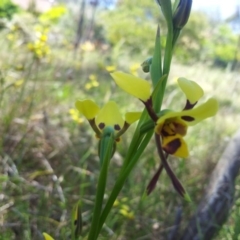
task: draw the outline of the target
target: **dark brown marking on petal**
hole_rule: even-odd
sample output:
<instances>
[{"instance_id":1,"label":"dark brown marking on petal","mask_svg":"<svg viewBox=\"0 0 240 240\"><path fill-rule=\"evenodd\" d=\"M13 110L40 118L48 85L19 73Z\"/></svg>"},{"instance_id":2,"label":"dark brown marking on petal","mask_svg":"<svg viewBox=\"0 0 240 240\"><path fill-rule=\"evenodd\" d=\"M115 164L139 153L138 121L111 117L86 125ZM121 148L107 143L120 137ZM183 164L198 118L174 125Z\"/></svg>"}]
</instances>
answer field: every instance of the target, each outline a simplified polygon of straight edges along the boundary
<instances>
[{"instance_id":1,"label":"dark brown marking on petal","mask_svg":"<svg viewBox=\"0 0 240 240\"><path fill-rule=\"evenodd\" d=\"M165 137L169 136L173 136L176 134L174 133L170 133L166 131L163 129L161 132L161 134Z\"/></svg>"},{"instance_id":2,"label":"dark brown marking on petal","mask_svg":"<svg viewBox=\"0 0 240 240\"><path fill-rule=\"evenodd\" d=\"M169 136L169 133L165 131L164 132L164 128L161 132L162 135L166 137Z\"/></svg>"},{"instance_id":3,"label":"dark brown marking on petal","mask_svg":"<svg viewBox=\"0 0 240 240\"><path fill-rule=\"evenodd\" d=\"M183 110L188 110L193 108L197 103L198 102L196 102L192 104L191 104L189 100L188 101L187 99L186 104Z\"/></svg>"},{"instance_id":4,"label":"dark brown marking on petal","mask_svg":"<svg viewBox=\"0 0 240 240\"><path fill-rule=\"evenodd\" d=\"M105 124L103 123L99 123L99 125L98 125L101 130L105 127Z\"/></svg>"},{"instance_id":5,"label":"dark brown marking on petal","mask_svg":"<svg viewBox=\"0 0 240 240\"><path fill-rule=\"evenodd\" d=\"M181 145L181 142L179 138L177 138L175 139L170 142L165 146L163 148L166 152L170 154L174 154Z\"/></svg>"},{"instance_id":6,"label":"dark brown marking on petal","mask_svg":"<svg viewBox=\"0 0 240 240\"><path fill-rule=\"evenodd\" d=\"M183 136L185 135L187 131L187 127L179 123L173 123L175 127L175 132Z\"/></svg>"},{"instance_id":7,"label":"dark brown marking on petal","mask_svg":"<svg viewBox=\"0 0 240 240\"><path fill-rule=\"evenodd\" d=\"M174 136L176 133L175 125L171 122L169 123L164 124L163 129L162 127L162 132L161 132L163 136Z\"/></svg>"},{"instance_id":8,"label":"dark brown marking on petal","mask_svg":"<svg viewBox=\"0 0 240 240\"><path fill-rule=\"evenodd\" d=\"M181 118L186 121L189 121L190 122L195 120L196 119L190 116L182 116Z\"/></svg>"},{"instance_id":9,"label":"dark brown marking on petal","mask_svg":"<svg viewBox=\"0 0 240 240\"><path fill-rule=\"evenodd\" d=\"M119 131L121 128L118 124L115 124L114 127L115 130Z\"/></svg>"}]
</instances>

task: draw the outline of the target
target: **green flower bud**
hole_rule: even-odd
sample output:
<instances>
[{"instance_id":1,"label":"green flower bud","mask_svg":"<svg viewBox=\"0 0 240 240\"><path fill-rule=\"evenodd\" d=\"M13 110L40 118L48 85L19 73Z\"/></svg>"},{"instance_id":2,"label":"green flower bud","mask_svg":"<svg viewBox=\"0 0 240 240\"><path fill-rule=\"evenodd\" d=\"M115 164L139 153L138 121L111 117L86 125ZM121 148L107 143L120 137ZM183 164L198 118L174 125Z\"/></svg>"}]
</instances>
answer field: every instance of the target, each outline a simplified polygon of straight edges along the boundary
<instances>
[{"instance_id":1,"label":"green flower bud","mask_svg":"<svg viewBox=\"0 0 240 240\"><path fill-rule=\"evenodd\" d=\"M173 25L175 28L182 29L186 24L189 18L190 13L192 4L192 0L180 0L180 1L173 15Z\"/></svg>"},{"instance_id":2,"label":"green flower bud","mask_svg":"<svg viewBox=\"0 0 240 240\"><path fill-rule=\"evenodd\" d=\"M150 66L152 63L152 57L150 57L146 59L141 65L143 72L148 73L150 70Z\"/></svg>"}]
</instances>

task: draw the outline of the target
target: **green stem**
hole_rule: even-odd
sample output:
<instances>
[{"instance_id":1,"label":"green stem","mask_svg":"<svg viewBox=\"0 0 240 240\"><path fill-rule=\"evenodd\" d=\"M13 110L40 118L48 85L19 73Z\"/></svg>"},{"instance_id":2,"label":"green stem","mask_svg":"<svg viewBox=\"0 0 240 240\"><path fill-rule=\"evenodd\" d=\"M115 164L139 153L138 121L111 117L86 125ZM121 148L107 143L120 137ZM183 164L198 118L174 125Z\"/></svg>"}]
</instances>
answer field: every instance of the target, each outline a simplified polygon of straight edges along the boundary
<instances>
[{"instance_id":1,"label":"green stem","mask_svg":"<svg viewBox=\"0 0 240 240\"><path fill-rule=\"evenodd\" d=\"M96 196L93 213L93 217L92 220L89 234L88 239L91 240L96 240L98 235L96 230L99 228L99 223L103 200L105 189L107 178L108 165L112 155L112 151L114 144L114 139L112 129L109 133L109 131L104 132L102 137L100 141L100 162L102 163L101 168L100 175L98 181Z\"/></svg>"},{"instance_id":2,"label":"green stem","mask_svg":"<svg viewBox=\"0 0 240 240\"><path fill-rule=\"evenodd\" d=\"M180 34L181 30L182 29L177 28L173 30L173 34L172 47L174 49L176 42Z\"/></svg>"},{"instance_id":3,"label":"green stem","mask_svg":"<svg viewBox=\"0 0 240 240\"><path fill-rule=\"evenodd\" d=\"M172 25L169 24L167 37L165 51L164 57L163 70L163 75L165 74L169 74L170 68L172 57L172 52L173 48L172 50L173 33L173 29ZM167 82L167 78L166 81L164 82ZM164 89L165 91L165 88Z\"/></svg>"},{"instance_id":4,"label":"green stem","mask_svg":"<svg viewBox=\"0 0 240 240\"><path fill-rule=\"evenodd\" d=\"M170 167L164 154L163 151L161 144L160 137L159 135L155 133L155 140L158 152L158 154L161 160L161 162L166 171L170 178L174 187L179 194L184 198L186 194L186 192L182 185Z\"/></svg>"},{"instance_id":5,"label":"green stem","mask_svg":"<svg viewBox=\"0 0 240 240\"><path fill-rule=\"evenodd\" d=\"M172 58L173 50L173 44L172 46L173 40L173 27L172 22L168 24L168 31L166 43L164 58L163 65L163 75L165 75L166 73L167 77L163 80L162 84L161 93L159 97L161 98L160 101L162 103L166 86L168 78L168 75L170 71L171 62ZM176 38L175 41L177 40Z\"/></svg>"},{"instance_id":6,"label":"green stem","mask_svg":"<svg viewBox=\"0 0 240 240\"><path fill-rule=\"evenodd\" d=\"M143 140L139 145L138 149L136 150L135 155L131 158L133 159L125 159L129 161L129 163L124 170L119 176L115 184L108 200L103 210L100 218L98 227L96 231L96 236L98 236L105 221L115 201L125 182L127 178L138 161L139 158L148 144L152 136L153 132L154 131L149 131L145 136Z\"/></svg>"},{"instance_id":7,"label":"green stem","mask_svg":"<svg viewBox=\"0 0 240 240\"><path fill-rule=\"evenodd\" d=\"M143 123L144 123L149 120L149 118L146 109L143 112L141 117L139 121L136 129L132 139L131 142L131 143L128 149L127 155L125 159L123 164L121 172L122 171L126 168L125 167L129 164L129 158L131 161L131 157L135 152L142 140L144 135L142 134L140 134L140 129Z\"/></svg>"}]
</instances>

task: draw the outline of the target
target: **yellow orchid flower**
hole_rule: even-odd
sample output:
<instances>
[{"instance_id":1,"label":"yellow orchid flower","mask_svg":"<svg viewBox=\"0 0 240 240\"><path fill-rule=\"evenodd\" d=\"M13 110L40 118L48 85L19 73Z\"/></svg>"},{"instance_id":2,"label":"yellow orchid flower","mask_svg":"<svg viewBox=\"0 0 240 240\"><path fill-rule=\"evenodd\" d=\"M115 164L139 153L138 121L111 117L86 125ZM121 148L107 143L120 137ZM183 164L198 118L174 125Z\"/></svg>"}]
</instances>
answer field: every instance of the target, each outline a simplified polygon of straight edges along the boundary
<instances>
[{"instance_id":1,"label":"yellow orchid flower","mask_svg":"<svg viewBox=\"0 0 240 240\"><path fill-rule=\"evenodd\" d=\"M95 132L97 135L97 137L100 137L101 133L105 127L112 127L115 131L117 137L118 137L124 133L130 125L131 124L139 119L141 115L141 112L129 112L125 114L125 119L123 119L118 106L114 101L110 101L105 104L102 109L99 108L97 104L93 101L88 99L84 100L80 100L76 101L75 105L79 112L83 114L87 119Z\"/></svg>"},{"instance_id":2,"label":"yellow orchid flower","mask_svg":"<svg viewBox=\"0 0 240 240\"><path fill-rule=\"evenodd\" d=\"M44 239L47 240L54 240L51 236L46 233L43 233Z\"/></svg>"},{"instance_id":3,"label":"yellow orchid flower","mask_svg":"<svg viewBox=\"0 0 240 240\"><path fill-rule=\"evenodd\" d=\"M184 157L184 158L188 156L188 149L186 144L183 138L187 132L188 126L192 126L205 119L214 116L217 112L218 108L218 104L217 99L211 98L204 103L195 108L193 108L199 99L203 96L203 91L200 86L196 83L190 80L184 79L178 79L178 83L181 89L187 97L187 102L186 106L183 111L178 112L170 111L162 111L163 114L159 118L156 123L155 132L162 136L162 146L165 151L170 154L174 155L178 157Z\"/></svg>"},{"instance_id":4,"label":"yellow orchid flower","mask_svg":"<svg viewBox=\"0 0 240 240\"><path fill-rule=\"evenodd\" d=\"M132 75L120 72L115 72L111 74L111 75L118 86L131 95L136 97L143 101L147 109L150 116L156 124L155 131L157 134L161 135L162 139L162 146L165 151L170 154L180 157L188 157L188 152L187 145L182 137L186 134L188 126L194 125L203 120L207 118L215 115L218 109L218 104L215 99L211 98L208 101L193 109L193 108L197 103L199 99L203 96L204 92L202 88L195 82L191 80L184 78L179 78L177 81L180 88L186 96L187 100L186 104L183 111L178 112L163 110L160 117L156 117L154 113L151 116L152 110L148 103L151 98L151 87L150 83L145 80Z\"/></svg>"}]
</instances>

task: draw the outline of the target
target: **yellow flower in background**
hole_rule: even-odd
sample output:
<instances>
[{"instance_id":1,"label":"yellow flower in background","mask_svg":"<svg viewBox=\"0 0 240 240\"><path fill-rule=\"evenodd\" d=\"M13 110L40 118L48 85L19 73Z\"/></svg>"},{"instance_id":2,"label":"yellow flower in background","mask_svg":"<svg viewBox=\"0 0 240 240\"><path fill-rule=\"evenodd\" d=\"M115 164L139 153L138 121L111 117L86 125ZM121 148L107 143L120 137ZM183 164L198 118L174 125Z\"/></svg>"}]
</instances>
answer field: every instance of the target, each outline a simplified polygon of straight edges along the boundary
<instances>
[{"instance_id":1,"label":"yellow flower in background","mask_svg":"<svg viewBox=\"0 0 240 240\"><path fill-rule=\"evenodd\" d=\"M7 39L11 41L17 40L15 38L15 35L11 33L10 33L8 34L7 35Z\"/></svg>"},{"instance_id":2,"label":"yellow flower in background","mask_svg":"<svg viewBox=\"0 0 240 240\"><path fill-rule=\"evenodd\" d=\"M21 80L16 80L18 81L14 82L14 86L16 87L20 87L24 82L24 79L19 79Z\"/></svg>"},{"instance_id":3,"label":"yellow flower in background","mask_svg":"<svg viewBox=\"0 0 240 240\"><path fill-rule=\"evenodd\" d=\"M54 240L49 234L45 233L43 233L44 239L47 240Z\"/></svg>"},{"instance_id":4,"label":"yellow flower in background","mask_svg":"<svg viewBox=\"0 0 240 240\"><path fill-rule=\"evenodd\" d=\"M77 109L75 109L71 108L70 110L69 108L69 113L73 121L74 121L80 124L84 122L84 119L80 117L79 118L79 113Z\"/></svg>"},{"instance_id":5,"label":"yellow flower in background","mask_svg":"<svg viewBox=\"0 0 240 240\"><path fill-rule=\"evenodd\" d=\"M174 155L178 157L185 157L189 155L187 145L183 138L186 135L188 126L192 126L205 119L214 116L217 112L218 108L218 104L217 99L211 98L204 103L195 108L193 108L204 93L201 87L196 83L190 80L183 78L178 78L178 84L183 92L187 98L187 102L185 107L183 111L176 112L169 110L164 110L161 112L162 114L159 118L156 123L155 132L162 137L162 146L165 151L169 154Z\"/></svg>"},{"instance_id":6,"label":"yellow flower in background","mask_svg":"<svg viewBox=\"0 0 240 240\"><path fill-rule=\"evenodd\" d=\"M34 42L36 43L29 43L28 45L28 49L32 52L34 53L35 57L40 59L46 56L50 53L50 50L48 46L38 41Z\"/></svg>"},{"instance_id":7,"label":"yellow flower in background","mask_svg":"<svg viewBox=\"0 0 240 240\"><path fill-rule=\"evenodd\" d=\"M135 63L130 66L130 71L132 75L137 76L138 76L137 70L140 68L140 64L139 63Z\"/></svg>"},{"instance_id":8,"label":"yellow flower in background","mask_svg":"<svg viewBox=\"0 0 240 240\"><path fill-rule=\"evenodd\" d=\"M50 54L50 48L47 42L48 38L48 33L49 29L44 27L40 25L36 25L34 29L35 31L35 39L37 40L28 43L27 46L29 50L33 53L36 58L41 59L45 57Z\"/></svg>"},{"instance_id":9,"label":"yellow flower in background","mask_svg":"<svg viewBox=\"0 0 240 240\"><path fill-rule=\"evenodd\" d=\"M55 6L50 9L39 16L39 18L40 22L45 23L57 23L62 16L67 12L67 8L66 7L62 5L57 5L59 6Z\"/></svg>"},{"instance_id":10,"label":"yellow flower in background","mask_svg":"<svg viewBox=\"0 0 240 240\"><path fill-rule=\"evenodd\" d=\"M119 210L119 213L125 217L131 220L135 219L134 218L134 213L133 212L128 210L128 209L123 208Z\"/></svg>"},{"instance_id":11,"label":"yellow flower in background","mask_svg":"<svg viewBox=\"0 0 240 240\"><path fill-rule=\"evenodd\" d=\"M113 72L116 71L116 66L112 65L108 65L110 66L106 66L106 70L109 72Z\"/></svg>"},{"instance_id":12,"label":"yellow flower in background","mask_svg":"<svg viewBox=\"0 0 240 240\"><path fill-rule=\"evenodd\" d=\"M85 99L87 100L80 100L76 101L75 105L79 112L83 114L87 119L98 137L100 137L101 133L105 127L111 127L115 130L116 136L119 133L124 133L130 125L131 124L139 119L141 115L141 112L129 112L125 114L125 119L123 119L118 106L114 101L110 101L108 102L100 109L98 105L93 101L89 99Z\"/></svg>"},{"instance_id":13,"label":"yellow flower in background","mask_svg":"<svg viewBox=\"0 0 240 240\"><path fill-rule=\"evenodd\" d=\"M97 80L97 76L93 74L92 73L89 77L90 82L86 83L85 85L85 89L89 90L90 89L94 87L98 87L99 86L99 82Z\"/></svg>"},{"instance_id":14,"label":"yellow flower in background","mask_svg":"<svg viewBox=\"0 0 240 240\"><path fill-rule=\"evenodd\" d=\"M134 219L134 212L130 210L130 208L127 204L128 200L127 198L123 198L119 200L115 200L113 207L114 205L114 207L119 209L118 212L123 216L126 218L130 219L130 220Z\"/></svg>"},{"instance_id":15,"label":"yellow flower in background","mask_svg":"<svg viewBox=\"0 0 240 240\"><path fill-rule=\"evenodd\" d=\"M113 207L117 207L120 203L119 200L116 199L114 202Z\"/></svg>"}]
</instances>

